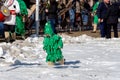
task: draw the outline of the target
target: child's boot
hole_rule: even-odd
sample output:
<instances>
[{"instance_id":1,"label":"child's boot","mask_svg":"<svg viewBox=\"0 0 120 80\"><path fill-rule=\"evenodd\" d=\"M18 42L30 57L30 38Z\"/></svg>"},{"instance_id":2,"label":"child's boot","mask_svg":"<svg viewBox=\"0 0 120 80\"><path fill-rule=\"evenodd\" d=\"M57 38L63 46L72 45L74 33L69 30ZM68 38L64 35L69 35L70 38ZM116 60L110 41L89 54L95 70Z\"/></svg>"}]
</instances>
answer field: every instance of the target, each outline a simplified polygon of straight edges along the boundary
<instances>
[{"instance_id":1,"label":"child's boot","mask_svg":"<svg viewBox=\"0 0 120 80\"><path fill-rule=\"evenodd\" d=\"M5 31L4 33L5 37L5 40L7 43L10 42L10 35L8 31Z\"/></svg>"},{"instance_id":2,"label":"child's boot","mask_svg":"<svg viewBox=\"0 0 120 80\"><path fill-rule=\"evenodd\" d=\"M15 33L11 33L11 39L12 37L11 42L14 42L16 39L16 33L14 32Z\"/></svg>"},{"instance_id":3,"label":"child's boot","mask_svg":"<svg viewBox=\"0 0 120 80\"><path fill-rule=\"evenodd\" d=\"M62 59L58 62L62 65L64 65L65 61L65 59Z\"/></svg>"},{"instance_id":4,"label":"child's boot","mask_svg":"<svg viewBox=\"0 0 120 80\"><path fill-rule=\"evenodd\" d=\"M48 65L54 65L54 63L52 62L48 62Z\"/></svg>"}]
</instances>

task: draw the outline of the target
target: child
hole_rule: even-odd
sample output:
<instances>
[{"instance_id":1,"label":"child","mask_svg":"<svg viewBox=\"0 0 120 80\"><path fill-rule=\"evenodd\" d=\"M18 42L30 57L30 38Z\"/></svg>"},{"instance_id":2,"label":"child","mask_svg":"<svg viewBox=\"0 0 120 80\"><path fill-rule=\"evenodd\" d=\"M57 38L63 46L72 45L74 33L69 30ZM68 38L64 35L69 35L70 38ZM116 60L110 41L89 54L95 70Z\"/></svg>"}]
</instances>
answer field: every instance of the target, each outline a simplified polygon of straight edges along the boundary
<instances>
[{"instance_id":1,"label":"child","mask_svg":"<svg viewBox=\"0 0 120 80\"><path fill-rule=\"evenodd\" d=\"M54 65L54 63L59 62L60 64L64 64L64 61L62 53L61 48L63 48L63 44L62 39L59 35L55 34L52 29L51 26L50 22L49 21L45 24L44 35L45 33L43 44L43 48L46 52L47 54L46 59L46 63L47 61L48 65Z\"/></svg>"}]
</instances>

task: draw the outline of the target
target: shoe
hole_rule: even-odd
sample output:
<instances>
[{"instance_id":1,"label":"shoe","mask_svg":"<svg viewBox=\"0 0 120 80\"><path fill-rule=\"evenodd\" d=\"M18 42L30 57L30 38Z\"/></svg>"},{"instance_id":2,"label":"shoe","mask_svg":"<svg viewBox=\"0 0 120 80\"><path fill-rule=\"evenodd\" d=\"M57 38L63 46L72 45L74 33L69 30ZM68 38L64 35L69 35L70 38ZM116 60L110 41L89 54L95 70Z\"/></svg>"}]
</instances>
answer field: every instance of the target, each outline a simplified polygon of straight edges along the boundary
<instances>
[{"instance_id":1,"label":"shoe","mask_svg":"<svg viewBox=\"0 0 120 80\"><path fill-rule=\"evenodd\" d=\"M91 33L96 33L96 31L92 31Z\"/></svg>"},{"instance_id":2,"label":"shoe","mask_svg":"<svg viewBox=\"0 0 120 80\"><path fill-rule=\"evenodd\" d=\"M5 42L8 43L10 42L10 39L9 38L5 38Z\"/></svg>"},{"instance_id":3,"label":"shoe","mask_svg":"<svg viewBox=\"0 0 120 80\"><path fill-rule=\"evenodd\" d=\"M25 40L25 36L21 36L22 39Z\"/></svg>"},{"instance_id":4,"label":"shoe","mask_svg":"<svg viewBox=\"0 0 120 80\"><path fill-rule=\"evenodd\" d=\"M68 34L74 34L70 31L68 31Z\"/></svg>"},{"instance_id":5,"label":"shoe","mask_svg":"<svg viewBox=\"0 0 120 80\"><path fill-rule=\"evenodd\" d=\"M58 62L62 65L66 64L65 63L65 59L62 59Z\"/></svg>"},{"instance_id":6,"label":"shoe","mask_svg":"<svg viewBox=\"0 0 120 80\"><path fill-rule=\"evenodd\" d=\"M12 43L16 40L14 39L12 39L11 38L10 43Z\"/></svg>"},{"instance_id":7,"label":"shoe","mask_svg":"<svg viewBox=\"0 0 120 80\"><path fill-rule=\"evenodd\" d=\"M54 63L49 61L48 64L49 65L51 66L55 64Z\"/></svg>"}]
</instances>

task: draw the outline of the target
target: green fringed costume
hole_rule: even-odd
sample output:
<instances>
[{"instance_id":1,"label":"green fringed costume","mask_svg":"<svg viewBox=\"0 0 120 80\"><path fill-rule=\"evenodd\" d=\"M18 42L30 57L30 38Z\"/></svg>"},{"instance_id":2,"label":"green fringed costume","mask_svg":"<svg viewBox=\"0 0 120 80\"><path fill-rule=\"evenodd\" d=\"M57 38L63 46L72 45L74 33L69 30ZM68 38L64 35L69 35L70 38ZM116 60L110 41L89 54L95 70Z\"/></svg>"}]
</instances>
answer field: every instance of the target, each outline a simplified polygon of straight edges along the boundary
<instances>
[{"instance_id":1,"label":"green fringed costume","mask_svg":"<svg viewBox=\"0 0 120 80\"><path fill-rule=\"evenodd\" d=\"M45 35L43 43L43 46L44 44L43 48L46 52L47 53L46 62L53 62L54 63L63 59L63 57L62 53L61 48L63 48L63 44L62 39L59 35L55 34L54 33L52 30L50 22L47 22L45 25L44 33Z\"/></svg>"},{"instance_id":2,"label":"green fringed costume","mask_svg":"<svg viewBox=\"0 0 120 80\"><path fill-rule=\"evenodd\" d=\"M20 8L20 14L16 16L16 24L15 31L17 34L24 35L25 33L25 23L23 21L23 16L29 15L28 14L28 13L26 5L24 1L22 0L17 0L19 4Z\"/></svg>"},{"instance_id":3,"label":"green fringed costume","mask_svg":"<svg viewBox=\"0 0 120 80\"><path fill-rule=\"evenodd\" d=\"M96 13L97 9L99 5L99 1L97 1L94 5L92 9L93 9L92 13L94 14L94 18L93 22L94 24L98 24L99 23L97 14Z\"/></svg>"}]
</instances>

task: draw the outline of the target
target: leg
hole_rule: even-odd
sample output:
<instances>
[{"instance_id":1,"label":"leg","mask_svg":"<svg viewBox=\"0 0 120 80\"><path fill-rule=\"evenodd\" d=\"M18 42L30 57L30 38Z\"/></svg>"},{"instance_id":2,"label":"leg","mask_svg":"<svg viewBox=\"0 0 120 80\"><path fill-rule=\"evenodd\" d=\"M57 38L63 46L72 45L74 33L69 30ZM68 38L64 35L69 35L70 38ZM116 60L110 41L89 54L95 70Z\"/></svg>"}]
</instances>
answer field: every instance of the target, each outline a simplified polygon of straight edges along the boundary
<instances>
[{"instance_id":1,"label":"leg","mask_svg":"<svg viewBox=\"0 0 120 80\"><path fill-rule=\"evenodd\" d=\"M5 41L8 43L10 40L9 27L11 26L4 24L4 31Z\"/></svg>"},{"instance_id":2,"label":"leg","mask_svg":"<svg viewBox=\"0 0 120 80\"><path fill-rule=\"evenodd\" d=\"M113 25L114 37L117 38L118 38L118 33L117 24L113 24Z\"/></svg>"},{"instance_id":3,"label":"leg","mask_svg":"<svg viewBox=\"0 0 120 80\"><path fill-rule=\"evenodd\" d=\"M49 21L50 21L53 32L56 33L55 24L55 19L49 19Z\"/></svg>"},{"instance_id":4,"label":"leg","mask_svg":"<svg viewBox=\"0 0 120 80\"><path fill-rule=\"evenodd\" d=\"M8 31L5 31L4 33L5 37L5 41L8 43L10 40L10 35Z\"/></svg>"},{"instance_id":5,"label":"leg","mask_svg":"<svg viewBox=\"0 0 120 80\"><path fill-rule=\"evenodd\" d=\"M96 33L97 28L97 24L93 24L93 29L92 33Z\"/></svg>"},{"instance_id":6,"label":"leg","mask_svg":"<svg viewBox=\"0 0 120 80\"><path fill-rule=\"evenodd\" d=\"M48 65L54 65L54 63L49 61L48 60Z\"/></svg>"},{"instance_id":7,"label":"leg","mask_svg":"<svg viewBox=\"0 0 120 80\"><path fill-rule=\"evenodd\" d=\"M11 35L11 40L12 42L16 40L16 36L15 29L15 25L11 25L10 27Z\"/></svg>"},{"instance_id":8,"label":"leg","mask_svg":"<svg viewBox=\"0 0 120 80\"><path fill-rule=\"evenodd\" d=\"M98 23L98 19L97 15L94 16L93 25L93 32L96 32Z\"/></svg>"},{"instance_id":9,"label":"leg","mask_svg":"<svg viewBox=\"0 0 120 80\"><path fill-rule=\"evenodd\" d=\"M112 25L111 24L107 24L106 28L107 26L106 31L106 36L107 40L109 38L111 38L111 27Z\"/></svg>"},{"instance_id":10,"label":"leg","mask_svg":"<svg viewBox=\"0 0 120 80\"><path fill-rule=\"evenodd\" d=\"M67 27L69 31L67 32L70 33L72 32L72 27L71 22L68 22L68 23Z\"/></svg>"},{"instance_id":11,"label":"leg","mask_svg":"<svg viewBox=\"0 0 120 80\"><path fill-rule=\"evenodd\" d=\"M101 22L99 26L100 27L100 31L101 37L105 37L106 33L105 25L104 22Z\"/></svg>"},{"instance_id":12,"label":"leg","mask_svg":"<svg viewBox=\"0 0 120 80\"><path fill-rule=\"evenodd\" d=\"M62 59L58 62L62 65L64 65L65 61L65 59Z\"/></svg>"},{"instance_id":13,"label":"leg","mask_svg":"<svg viewBox=\"0 0 120 80\"><path fill-rule=\"evenodd\" d=\"M16 39L16 33L14 32L15 33L11 33L11 35L12 39L10 40L15 41Z\"/></svg>"}]
</instances>

